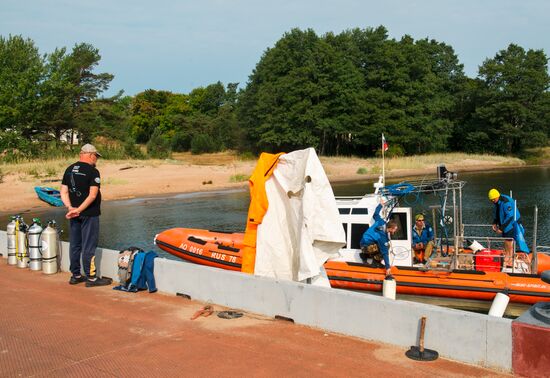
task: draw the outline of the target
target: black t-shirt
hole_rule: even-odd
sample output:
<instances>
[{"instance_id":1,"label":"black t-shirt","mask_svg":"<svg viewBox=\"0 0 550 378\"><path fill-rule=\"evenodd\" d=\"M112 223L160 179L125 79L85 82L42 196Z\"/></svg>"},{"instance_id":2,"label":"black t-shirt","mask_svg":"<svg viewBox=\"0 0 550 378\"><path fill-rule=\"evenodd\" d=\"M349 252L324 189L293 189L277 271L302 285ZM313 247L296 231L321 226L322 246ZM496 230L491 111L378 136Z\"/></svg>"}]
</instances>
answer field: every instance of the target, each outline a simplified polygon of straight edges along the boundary
<instances>
[{"instance_id":1,"label":"black t-shirt","mask_svg":"<svg viewBox=\"0 0 550 378\"><path fill-rule=\"evenodd\" d=\"M95 186L100 187L100 175L98 170L90 164L79 161L69 166L66 170L63 177L62 184L67 186L69 190L69 196L71 204L74 208L80 206L88 196L90 191L90 186ZM100 209L101 199L101 193L99 189L96 199L80 214L83 216L99 216L101 213Z\"/></svg>"}]
</instances>

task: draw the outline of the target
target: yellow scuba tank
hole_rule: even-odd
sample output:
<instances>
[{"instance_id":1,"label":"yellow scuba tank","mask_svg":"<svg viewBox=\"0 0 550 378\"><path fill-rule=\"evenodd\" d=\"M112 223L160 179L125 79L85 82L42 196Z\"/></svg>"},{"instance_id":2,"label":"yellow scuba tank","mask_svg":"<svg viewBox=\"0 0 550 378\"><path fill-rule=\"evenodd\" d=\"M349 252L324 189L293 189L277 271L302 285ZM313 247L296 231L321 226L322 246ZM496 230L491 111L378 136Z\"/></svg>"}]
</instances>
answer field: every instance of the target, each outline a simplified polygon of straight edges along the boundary
<instances>
[{"instance_id":1,"label":"yellow scuba tank","mask_svg":"<svg viewBox=\"0 0 550 378\"><path fill-rule=\"evenodd\" d=\"M59 238L58 231L56 227L56 222L52 220L48 222L48 223L46 228L41 232L40 241L42 256L42 269L44 274L52 274L57 273L58 269L57 256L58 256Z\"/></svg>"},{"instance_id":2,"label":"yellow scuba tank","mask_svg":"<svg viewBox=\"0 0 550 378\"><path fill-rule=\"evenodd\" d=\"M18 226L17 231L16 248L17 268L27 268L29 264L28 248L26 233L27 235L28 225L24 221L22 217L20 217Z\"/></svg>"}]
</instances>

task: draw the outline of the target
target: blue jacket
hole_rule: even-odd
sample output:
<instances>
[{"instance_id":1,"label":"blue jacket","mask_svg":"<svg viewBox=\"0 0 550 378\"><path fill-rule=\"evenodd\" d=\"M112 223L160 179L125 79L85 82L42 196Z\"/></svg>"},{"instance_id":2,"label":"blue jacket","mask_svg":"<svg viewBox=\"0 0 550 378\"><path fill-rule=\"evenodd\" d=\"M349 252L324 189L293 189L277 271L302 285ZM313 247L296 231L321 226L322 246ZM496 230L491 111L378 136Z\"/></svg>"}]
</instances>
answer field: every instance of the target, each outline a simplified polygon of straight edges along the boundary
<instances>
[{"instance_id":1,"label":"blue jacket","mask_svg":"<svg viewBox=\"0 0 550 378\"><path fill-rule=\"evenodd\" d=\"M421 234L418 234L416 227L413 226L412 234L413 236L412 244L413 246L419 243L423 243L425 245L430 241L432 241L434 237L433 230L429 223L425 222L425 226L422 230Z\"/></svg>"},{"instance_id":2,"label":"blue jacket","mask_svg":"<svg viewBox=\"0 0 550 378\"><path fill-rule=\"evenodd\" d=\"M506 236L515 238L516 244L516 249L526 253L530 253L524 234L525 232L520 219L520 213L515 200L509 196L501 194L497 202L494 207L494 217L493 224L497 224Z\"/></svg>"},{"instance_id":3,"label":"blue jacket","mask_svg":"<svg viewBox=\"0 0 550 378\"><path fill-rule=\"evenodd\" d=\"M386 221L380 217L380 211L383 206L379 204L375 210L373 217L375 223L367 229L363 235L359 245L362 247L367 246L373 244L377 244L380 251L384 260L386 268L390 268L389 255L389 240L388 234L386 230Z\"/></svg>"},{"instance_id":4,"label":"blue jacket","mask_svg":"<svg viewBox=\"0 0 550 378\"><path fill-rule=\"evenodd\" d=\"M520 213L515 200L509 196L501 194L499 200L495 203L494 208L494 219L493 224L497 224L504 233L509 233L514 230L515 222L520 221Z\"/></svg>"}]
</instances>

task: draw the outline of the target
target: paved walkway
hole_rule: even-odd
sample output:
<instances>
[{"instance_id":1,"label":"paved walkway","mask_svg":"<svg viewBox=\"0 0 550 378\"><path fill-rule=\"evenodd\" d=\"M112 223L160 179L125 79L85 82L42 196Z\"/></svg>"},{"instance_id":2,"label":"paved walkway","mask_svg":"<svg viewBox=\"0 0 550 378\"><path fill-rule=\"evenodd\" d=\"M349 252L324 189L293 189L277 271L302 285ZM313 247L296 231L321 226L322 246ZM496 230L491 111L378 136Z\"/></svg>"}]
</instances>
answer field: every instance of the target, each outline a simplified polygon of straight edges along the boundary
<instances>
[{"instance_id":1,"label":"paved walkway","mask_svg":"<svg viewBox=\"0 0 550 378\"><path fill-rule=\"evenodd\" d=\"M143 292L135 294L115 291L110 287L87 288L82 284L72 286L68 284L69 275L64 273L48 276L6 265L6 259L0 258L0 377L34 376L45 377L237 377L249 376L262 377L383 377L501 377L497 372L442 359L432 362L413 361L404 356L405 349L374 343L246 313L242 318L226 320L216 316L216 312L225 309L214 305L215 313L209 317L189 318L205 304L179 297Z\"/></svg>"}]
</instances>

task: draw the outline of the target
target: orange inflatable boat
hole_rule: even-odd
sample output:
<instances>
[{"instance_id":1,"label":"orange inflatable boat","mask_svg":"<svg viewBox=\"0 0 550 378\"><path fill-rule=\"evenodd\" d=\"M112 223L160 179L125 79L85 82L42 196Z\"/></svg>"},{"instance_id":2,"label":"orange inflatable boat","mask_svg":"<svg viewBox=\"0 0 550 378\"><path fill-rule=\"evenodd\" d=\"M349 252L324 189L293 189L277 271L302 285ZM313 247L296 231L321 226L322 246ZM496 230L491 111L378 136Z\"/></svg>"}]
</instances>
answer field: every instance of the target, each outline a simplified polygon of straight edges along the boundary
<instances>
[{"instance_id":1,"label":"orange inflatable boat","mask_svg":"<svg viewBox=\"0 0 550 378\"><path fill-rule=\"evenodd\" d=\"M242 251L244 234L240 233L228 233L217 231L211 231L199 229L174 228L164 231L156 236L155 241L159 248L175 256L194 263L220 268L228 270L241 271L242 263Z\"/></svg>"},{"instance_id":2,"label":"orange inflatable boat","mask_svg":"<svg viewBox=\"0 0 550 378\"><path fill-rule=\"evenodd\" d=\"M491 266L477 266L470 269L455 269L449 270L427 269L425 267L403 266L392 267L392 272L397 284L397 293L404 294L434 296L467 299L492 300L498 292L508 293L511 302L531 304L541 301L550 301L550 285L541 280L540 274L546 270L550 270L550 256L539 253L537 274L514 273L497 271ZM229 233L197 229L173 228L156 235L155 242L159 248L175 256L194 263L230 270L241 271L243 239L243 233ZM362 263L338 260L327 261L324 266L332 287L352 290L381 291L385 272L384 268L374 268Z\"/></svg>"}]
</instances>

